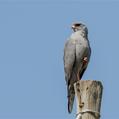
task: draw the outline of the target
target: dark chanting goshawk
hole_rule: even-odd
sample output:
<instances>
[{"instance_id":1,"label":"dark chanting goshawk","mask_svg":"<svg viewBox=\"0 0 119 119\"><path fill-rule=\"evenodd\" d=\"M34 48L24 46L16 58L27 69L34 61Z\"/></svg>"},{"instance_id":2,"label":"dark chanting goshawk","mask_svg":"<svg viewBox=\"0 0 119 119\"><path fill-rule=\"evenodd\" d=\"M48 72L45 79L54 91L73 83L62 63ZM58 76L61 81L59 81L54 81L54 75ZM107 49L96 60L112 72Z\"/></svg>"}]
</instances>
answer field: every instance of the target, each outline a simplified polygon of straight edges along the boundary
<instances>
[{"instance_id":1,"label":"dark chanting goshawk","mask_svg":"<svg viewBox=\"0 0 119 119\"><path fill-rule=\"evenodd\" d=\"M64 64L65 78L67 85L68 104L68 112L71 113L73 106L75 94L74 89L74 83L79 80L81 80L82 77L88 65L90 59L91 51L90 45L88 39L88 30L86 26L84 24L80 23L74 23L72 26L73 32L67 41L66 41L64 49Z\"/></svg>"}]
</instances>

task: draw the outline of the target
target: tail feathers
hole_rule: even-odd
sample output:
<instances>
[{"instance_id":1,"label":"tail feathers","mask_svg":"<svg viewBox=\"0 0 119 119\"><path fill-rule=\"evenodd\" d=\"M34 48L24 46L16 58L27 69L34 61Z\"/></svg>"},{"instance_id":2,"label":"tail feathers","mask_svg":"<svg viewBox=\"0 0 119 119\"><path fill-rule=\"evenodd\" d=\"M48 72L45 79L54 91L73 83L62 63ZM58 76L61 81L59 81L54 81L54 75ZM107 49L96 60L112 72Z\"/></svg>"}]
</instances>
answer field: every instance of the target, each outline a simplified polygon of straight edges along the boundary
<instances>
[{"instance_id":1,"label":"tail feathers","mask_svg":"<svg viewBox=\"0 0 119 119\"><path fill-rule=\"evenodd\" d=\"M75 96L74 87L72 86L71 85L68 89L68 112L71 113L72 112L74 100Z\"/></svg>"}]
</instances>

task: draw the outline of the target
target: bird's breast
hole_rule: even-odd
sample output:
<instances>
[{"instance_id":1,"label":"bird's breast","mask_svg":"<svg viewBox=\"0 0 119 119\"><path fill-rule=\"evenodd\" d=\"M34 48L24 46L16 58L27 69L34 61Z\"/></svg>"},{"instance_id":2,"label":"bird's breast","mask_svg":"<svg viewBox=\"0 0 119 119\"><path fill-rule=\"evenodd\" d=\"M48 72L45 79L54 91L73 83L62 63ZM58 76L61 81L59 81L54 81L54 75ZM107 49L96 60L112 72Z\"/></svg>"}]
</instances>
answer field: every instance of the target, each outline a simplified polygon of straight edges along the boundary
<instances>
[{"instance_id":1,"label":"bird's breast","mask_svg":"<svg viewBox=\"0 0 119 119\"><path fill-rule=\"evenodd\" d=\"M80 32L75 32L71 35L71 39L70 37L72 44L74 44L78 47L89 47L88 39L86 37L82 36L82 33Z\"/></svg>"},{"instance_id":2,"label":"bird's breast","mask_svg":"<svg viewBox=\"0 0 119 119\"><path fill-rule=\"evenodd\" d=\"M88 47L88 40L85 39L80 37L81 38L77 38L72 41L72 43L80 47L80 46L87 47Z\"/></svg>"}]
</instances>

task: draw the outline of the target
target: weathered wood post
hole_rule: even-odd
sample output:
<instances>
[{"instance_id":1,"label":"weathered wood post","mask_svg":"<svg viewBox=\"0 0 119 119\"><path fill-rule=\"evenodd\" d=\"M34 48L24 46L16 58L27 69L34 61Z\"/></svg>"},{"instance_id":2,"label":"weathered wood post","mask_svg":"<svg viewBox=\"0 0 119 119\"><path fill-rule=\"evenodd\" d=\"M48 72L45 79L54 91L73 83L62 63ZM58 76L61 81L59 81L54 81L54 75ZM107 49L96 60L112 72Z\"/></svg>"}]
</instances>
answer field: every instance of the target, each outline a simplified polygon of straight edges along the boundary
<instances>
[{"instance_id":1,"label":"weathered wood post","mask_svg":"<svg viewBox=\"0 0 119 119\"><path fill-rule=\"evenodd\" d=\"M77 81L74 85L76 98L77 112L76 119L99 119L100 117L100 113L101 103L102 93L103 87L100 81L86 80L79 80L81 81Z\"/></svg>"}]
</instances>

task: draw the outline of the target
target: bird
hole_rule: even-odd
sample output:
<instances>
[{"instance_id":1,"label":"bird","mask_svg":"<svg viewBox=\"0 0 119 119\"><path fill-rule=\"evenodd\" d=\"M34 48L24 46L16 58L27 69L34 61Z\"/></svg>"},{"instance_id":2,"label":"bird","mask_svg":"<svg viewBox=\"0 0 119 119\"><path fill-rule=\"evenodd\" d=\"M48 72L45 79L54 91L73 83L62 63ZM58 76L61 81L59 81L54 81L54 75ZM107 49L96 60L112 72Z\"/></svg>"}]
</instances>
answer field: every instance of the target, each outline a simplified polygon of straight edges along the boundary
<instances>
[{"instance_id":1,"label":"bird","mask_svg":"<svg viewBox=\"0 0 119 119\"><path fill-rule=\"evenodd\" d=\"M64 62L64 67L65 77L67 88L68 105L68 112L71 113L72 111L75 95L74 87L74 83L82 79L82 77L84 73L87 68L88 64L90 60L91 53L91 49L90 44L88 38L88 29L85 24L78 22L74 23L73 23L71 27L73 31L73 32L66 42L64 48L64 54L63 58Z\"/></svg>"}]
</instances>

